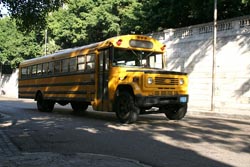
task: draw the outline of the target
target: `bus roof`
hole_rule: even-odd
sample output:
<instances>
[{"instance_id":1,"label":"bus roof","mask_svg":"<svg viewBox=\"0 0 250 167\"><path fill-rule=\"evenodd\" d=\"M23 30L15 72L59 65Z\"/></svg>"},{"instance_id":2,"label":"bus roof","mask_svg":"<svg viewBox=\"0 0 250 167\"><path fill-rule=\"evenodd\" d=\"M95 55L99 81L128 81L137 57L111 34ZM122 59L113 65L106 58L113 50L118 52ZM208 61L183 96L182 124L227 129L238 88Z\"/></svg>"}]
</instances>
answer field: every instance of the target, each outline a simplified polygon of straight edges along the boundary
<instances>
[{"instance_id":1,"label":"bus roof","mask_svg":"<svg viewBox=\"0 0 250 167\"><path fill-rule=\"evenodd\" d=\"M79 47L60 50L52 54L47 55L31 59L23 61L24 62L20 63L20 66L24 66L28 65L37 64L37 62L41 62L41 63L59 59L65 57L70 56L74 57L73 56L82 54L83 51L88 50L95 48L99 49L102 48L112 45L115 47L125 48L129 48L129 44L128 42L124 42L122 41L126 41L125 39L144 40L146 40L151 42L155 45L160 47L154 48L154 51L160 52L164 52L161 49L162 46L165 46L155 39L148 36L142 35L122 35L120 36L112 37L104 41L94 43L87 45L86 45ZM118 44L117 41L118 41L122 42L122 44Z\"/></svg>"}]
</instances>

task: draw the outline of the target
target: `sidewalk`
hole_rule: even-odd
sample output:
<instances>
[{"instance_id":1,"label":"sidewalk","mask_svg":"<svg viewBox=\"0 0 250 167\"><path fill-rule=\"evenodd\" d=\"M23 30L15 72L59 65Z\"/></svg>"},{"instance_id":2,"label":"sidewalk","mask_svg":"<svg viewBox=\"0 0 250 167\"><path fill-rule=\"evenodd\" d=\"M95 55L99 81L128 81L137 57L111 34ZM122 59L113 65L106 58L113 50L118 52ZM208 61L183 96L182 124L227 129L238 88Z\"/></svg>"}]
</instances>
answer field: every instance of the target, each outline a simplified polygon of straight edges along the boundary
<instances>
[{"instance_id":1,"label":"sidewalk","mask_svg":"<svg viewBox=\"0 0 250 167\"><path fill-rule=\"evenodd\" d=\"M132 160L115 157L103 155L92 154L82 153L65 155L61 154L44 152L42 153L22 153L21 155L9 157L0 157L0 161L1 161L0 167L79 167L132 167L147 167L147 166L139 163L139 162Z\"/></svg>"},{"instance_id":2,"label":"sidewalk","mask_svg":"<svg viewBox=\"0 0 250 167\"><path fill-rule=\"evenodd\" d=\"M194 108L190 108L188 111L186 116L197 116L195 115L202 116L208 116L222 118L237 119L250 120L250 108L249 111L242 111L239 113L236 112L238 111L229 110L215 111L211 111L205 110Z\"/></svg>"},{"instance_id":3,"label":"sidewalk","mask_svg":"<svg viewBox=\"0 0 250 167\"><path fill-rule=\"evenodd\" d=\"M151 167L143 164L138 161L129 159L121 158L112 156L96 154L86 153L65 154L46 152L42 152L30 153L20 152L17 147L13 144L3 130L0 129L0 167L79 167L118 167ZM4 117L0 112L0 122Z\"/></svg>"}]
</instances>

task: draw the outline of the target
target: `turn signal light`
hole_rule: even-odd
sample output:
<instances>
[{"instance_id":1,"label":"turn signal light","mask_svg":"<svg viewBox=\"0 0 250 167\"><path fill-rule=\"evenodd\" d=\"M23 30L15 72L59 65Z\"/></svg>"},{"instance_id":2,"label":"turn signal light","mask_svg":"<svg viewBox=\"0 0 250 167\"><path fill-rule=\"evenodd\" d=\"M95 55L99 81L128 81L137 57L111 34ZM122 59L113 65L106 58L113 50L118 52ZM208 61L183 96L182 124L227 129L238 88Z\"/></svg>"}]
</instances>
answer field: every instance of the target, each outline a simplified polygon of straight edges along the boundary
<instances>
[{"instance_id":1,"label":"turn signal light","mask_svg":"<svg viewBox=\"0 0 250 167\"><path fill-rule=\"evenodd\" d=\"M119 46L122 44L122 39L120 39L115 43Z\"/></svg>"},{"instance_id":2,"label":"turn signal light","mask_svg":"<svg viewBox=\"0 0 250 167\"><path fill-rule=\"evenodd\" d=\"M166 45L163 45L161 48L162 51L164 51L166 47Z\"/></svg>"}]
</instances>

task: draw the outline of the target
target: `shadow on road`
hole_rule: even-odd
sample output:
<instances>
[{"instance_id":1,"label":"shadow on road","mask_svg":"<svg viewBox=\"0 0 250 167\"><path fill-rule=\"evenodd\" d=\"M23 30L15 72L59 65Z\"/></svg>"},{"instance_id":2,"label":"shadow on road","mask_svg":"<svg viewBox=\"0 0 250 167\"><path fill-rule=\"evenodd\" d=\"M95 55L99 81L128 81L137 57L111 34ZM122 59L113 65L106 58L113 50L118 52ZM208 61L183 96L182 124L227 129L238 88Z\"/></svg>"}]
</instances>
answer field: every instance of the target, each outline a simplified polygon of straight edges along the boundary
<instances>
[{"instance_id":1,"label":"shadow on road","mask_svg":"<svg viewBox=\"0 0 250 167\"><path fill-rule=\"evenodd\" d=\"M249 141L250 135L245 128L250 125L246 120L239 120L205 117L196 117L189 116L180 121L171 121L166 119L164 115L151 115L141 116L136 124L128 125L119 124L114 113L95 112L91 112L89 108L86 113L75 116L71 115L71 109L67 108L56 107L54 113L43 113L36 111L34 102L28 102L17 100L10 100L6 101L0 101L0 112L12 116L9 118L0 118L0 124L9 121L13 123L9 126L1 127L22 152L48 152L71 153L81 152L82 153L93 153L117 156L127 158L135 159L147 164L154 166L164 167L189 166L218 166L222 167L233 166L225 160L221 161L215 158L215 156L220 156L216 150L219 148L236 153L250 153ZM192 148L195 146L199 148Z\"/></svg>"}]
</instances>

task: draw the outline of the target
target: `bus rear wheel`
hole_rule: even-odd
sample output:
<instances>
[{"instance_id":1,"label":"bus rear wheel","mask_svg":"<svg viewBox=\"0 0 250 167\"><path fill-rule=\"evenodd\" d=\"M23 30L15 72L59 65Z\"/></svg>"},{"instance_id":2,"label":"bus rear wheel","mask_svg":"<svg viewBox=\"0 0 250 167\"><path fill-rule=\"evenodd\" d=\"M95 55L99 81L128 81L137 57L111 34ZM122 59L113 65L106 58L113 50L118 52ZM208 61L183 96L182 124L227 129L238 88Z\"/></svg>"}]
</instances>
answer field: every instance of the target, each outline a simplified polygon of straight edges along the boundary
<instances>
[{"instance_id":1,"label":"bus rear wheel","mask_svg":"<svg viewBox=\"0 0 250 167\"><path fill-rule=\"evenodd\" d=\"M88 107L88 104L84 102L72 102L70 103L74 113L76 113L85 112Z\"/></svg>"},{"instance_id":2,"label":"bus rear wheel","mask_svg":"<svg viewBox=\"0 0 250 167\"><path fill-rule=\"evenodd\" d=\"M126 92L120 92L118 96L116 97L114 105L114 109L116 113L117 118L118 118L121 123L133 123L137 120L139 112L139 108L135 105L134 99L130 93Z\"/></svg>"},{"instance_id":3,"label":"bus rear wheel","mask_svg":"<svg viewBox=\"0 0 250 167\"><path fill-rule=\"evenodd\" d=\"M39 93L37 97L37 107L39 111L44 112L52 112L54 108L55 102L53 101L48 100L44 100L44 99L41 93Z\"/></svg>"},{"instance_id":4,"label":"bus rear wheel","mask_svg":"<svg viewBox=\"0 0 250 167\"><path fill-rule=\"evenodd\" d=\"M165 112L166 117L170 120L180 120L186 115L187 109L187 104L183 104L185 105L172 106L167 108Z\"/></svg>"}]
</instances>

